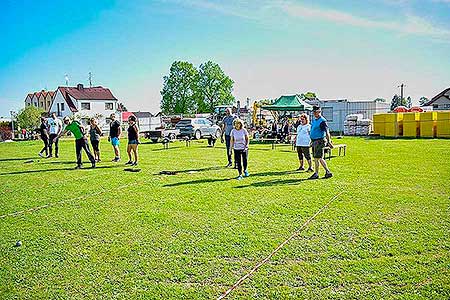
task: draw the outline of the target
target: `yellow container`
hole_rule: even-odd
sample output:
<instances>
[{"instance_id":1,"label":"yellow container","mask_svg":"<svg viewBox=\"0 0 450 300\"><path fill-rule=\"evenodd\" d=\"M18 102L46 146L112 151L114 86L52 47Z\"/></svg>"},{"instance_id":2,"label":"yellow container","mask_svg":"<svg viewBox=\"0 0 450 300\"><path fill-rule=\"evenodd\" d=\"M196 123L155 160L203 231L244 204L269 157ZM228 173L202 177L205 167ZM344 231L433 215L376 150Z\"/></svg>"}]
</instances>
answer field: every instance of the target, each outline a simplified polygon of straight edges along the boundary
<instances>
[{"instance_id":1,"label":"yellow container","mask_svg":"<svg viewBox=\"0 0 450 300\"><path fill-rule=\"evenodd\" d=\"M385 136L388 137L397 137L402 135L403 123L402 124L403 117L403 113L387 113L389 114L385 114Z\"/></svg>"},{"instance_id":2,"label":"yellow container","mask_svg":"<svg viewBox=\"0 0 450 300\"><path fill-rule=\"evenodd\" d=\"M436 122L437 116L436 112L432 111L428 112L424 112L420 113L420 136L423 137L435 137L436 131Z\"/></svg>"},{"instance_id":3,"label":"yellow container","mask_svg":"<svg viewBox=\"0 0 450 300\"><path fill-rule=\"evenodd\" d=\"M420 121L419 123L420 117L420 113L411 112L409 113L404 113L403 116L403 136L406 137L415 137L420 136Z\"/></svg>"},{"instance_id":4,"label":"yellow container","mask_svg":"<svg viewBox=\"0 0 450 300\"><path fill-rule=\"evenodd\" d=\"M385 114L374 114L373 117L373 130L374 134L377 134L381 136L385 136Z\"/></svg>"},{"instance_id":5,"label":"yellow container","mask_svg":"<svg viewBox=\"0 0 450 300\"><path fill-rule=\"evenodd\" d=\"M437 111L436 114L436 136L439 138L450 138L450 111Z\"/></svg>"}]
</instances>

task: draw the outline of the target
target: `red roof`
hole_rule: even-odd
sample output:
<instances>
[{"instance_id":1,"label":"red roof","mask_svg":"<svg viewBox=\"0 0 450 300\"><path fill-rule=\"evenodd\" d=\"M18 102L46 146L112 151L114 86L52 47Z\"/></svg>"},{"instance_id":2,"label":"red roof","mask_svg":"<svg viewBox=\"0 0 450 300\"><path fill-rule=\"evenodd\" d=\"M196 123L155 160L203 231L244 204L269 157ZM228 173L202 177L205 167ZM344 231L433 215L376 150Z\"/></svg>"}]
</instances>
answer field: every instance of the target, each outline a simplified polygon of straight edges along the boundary
<instances>
[{"instance_id":1,"label":"red roof","mask_svg":"<svg viewBox=\"0 0 450 300\"><path fill-rule=\"evenodd\" d=\"M117 100L112 94L110 90L108 88L104 88L100 86L96 87L87 88L83 87L81 88L73 87L58 87L58 89L62 92L67 93L72 97L75 99L80 100Z\"/></svg>"},{"instance_id":2,"label":"red roof","mask_svg":"<svg viewBox=\"0 0 450 300\"><path fill-rule=\"evenodd\" d=\"M135 115L134 114L133 112L122 112L121 115L121 117L123 121L128 120L128 119L131 115Z\"/></svg>"}]
</instances>

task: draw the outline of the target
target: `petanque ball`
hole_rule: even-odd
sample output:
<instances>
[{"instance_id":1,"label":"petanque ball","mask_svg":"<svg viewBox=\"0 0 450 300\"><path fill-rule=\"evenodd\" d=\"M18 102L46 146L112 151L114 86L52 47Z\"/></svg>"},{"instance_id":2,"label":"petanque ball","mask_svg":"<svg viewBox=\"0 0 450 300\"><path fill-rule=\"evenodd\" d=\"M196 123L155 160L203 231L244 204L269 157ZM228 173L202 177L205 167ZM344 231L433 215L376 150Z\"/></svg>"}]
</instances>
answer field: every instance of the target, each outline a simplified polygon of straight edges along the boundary
<instances>
[{"instance_id":1,"label":"petanque ball","mask_svg":"<svg viewBox=\"0 0 450 300\"><path fill-rule=\"evenodd\" d=\"M20 240L16 242L15 247L19 247L22 246L22 242Z\"/></svg>"}]
</instances>

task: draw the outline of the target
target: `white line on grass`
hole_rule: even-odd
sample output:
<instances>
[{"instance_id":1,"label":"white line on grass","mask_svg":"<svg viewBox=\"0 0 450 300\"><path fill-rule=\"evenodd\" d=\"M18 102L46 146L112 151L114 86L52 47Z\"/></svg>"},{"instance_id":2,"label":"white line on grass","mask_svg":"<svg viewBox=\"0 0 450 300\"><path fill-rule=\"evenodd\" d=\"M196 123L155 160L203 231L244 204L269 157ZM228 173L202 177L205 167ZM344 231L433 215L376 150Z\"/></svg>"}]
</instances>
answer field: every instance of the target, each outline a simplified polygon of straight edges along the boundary
<instances>
[{"instance_id":1,"label":"white line on grass","mask_svg":"<svg viewBox=\"0 0 450 300\"><path fill-rule=\"evenodd\" d=\"M266 257L254 266L250 271L235 282L230 288L217 298L217 300L223 299L229 295L232 291L242 284L243 281L249 277L255 272L263 265L269 261L279 250L291 240L297 236L308 224L312 221L323 211L336 199L343 193L343 190L330 199L326 204L322 207L300 227L296 230L284 241L280 244Z\"/></svg>"}]
</instances>

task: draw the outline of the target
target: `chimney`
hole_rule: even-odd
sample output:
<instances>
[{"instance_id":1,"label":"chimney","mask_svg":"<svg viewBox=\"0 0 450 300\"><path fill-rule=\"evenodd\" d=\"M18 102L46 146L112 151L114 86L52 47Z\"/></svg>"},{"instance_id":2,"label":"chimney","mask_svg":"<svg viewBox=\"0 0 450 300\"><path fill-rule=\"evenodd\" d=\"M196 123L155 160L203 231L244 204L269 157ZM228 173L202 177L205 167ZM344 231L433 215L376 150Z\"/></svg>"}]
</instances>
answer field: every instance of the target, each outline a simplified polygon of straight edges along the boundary
<instances>
[{"instance_id":1,"label":"chimney","mask_svg":"<svg viewBox=\"0 0 450 300\"><path fill-rule=\"evenodd\" d=\"M84 86L83 88L83 84L79 83L77 86L78 91L79 90L83 90Z\"/></svg>"}]
</instances>

